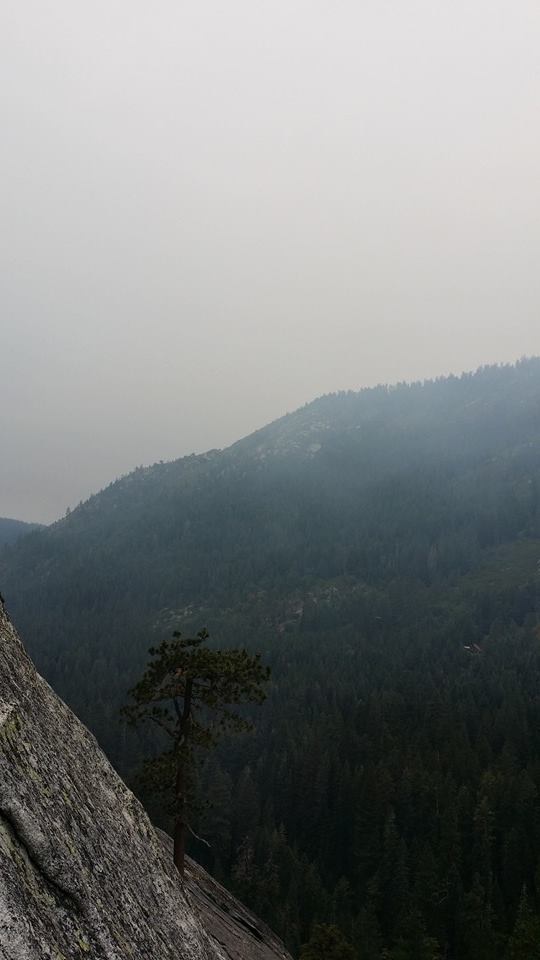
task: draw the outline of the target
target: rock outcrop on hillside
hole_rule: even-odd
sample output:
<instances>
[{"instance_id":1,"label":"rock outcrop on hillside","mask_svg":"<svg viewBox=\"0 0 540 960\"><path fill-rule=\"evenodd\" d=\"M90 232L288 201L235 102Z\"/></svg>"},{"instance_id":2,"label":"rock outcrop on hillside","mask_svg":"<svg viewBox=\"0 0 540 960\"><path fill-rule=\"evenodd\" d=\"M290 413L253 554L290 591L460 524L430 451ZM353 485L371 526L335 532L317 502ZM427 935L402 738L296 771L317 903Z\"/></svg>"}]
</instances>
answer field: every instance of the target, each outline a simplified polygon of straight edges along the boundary
<instances>
[{"instance_id":1,"label":"rock outcrop on hillside","mask_svg":"<svg viewBox=\"0 0 540 960\"><path fill-rule=\"evenodd\" d=\"M243 908L231 900L225 911L213 908L204 887L213 883L197 866L190 871L189 883L183 886L163 844L141 806L110 766L94 738L37 673L0 603L0 957L4 960L195 960L226 960L234 955L227 947L226 927L232 925L229 946L245 941L236 956L252 960L288 959L277 940L267 941L261 926L256 934L238 922Z\"/></svg>"}]
</instances>

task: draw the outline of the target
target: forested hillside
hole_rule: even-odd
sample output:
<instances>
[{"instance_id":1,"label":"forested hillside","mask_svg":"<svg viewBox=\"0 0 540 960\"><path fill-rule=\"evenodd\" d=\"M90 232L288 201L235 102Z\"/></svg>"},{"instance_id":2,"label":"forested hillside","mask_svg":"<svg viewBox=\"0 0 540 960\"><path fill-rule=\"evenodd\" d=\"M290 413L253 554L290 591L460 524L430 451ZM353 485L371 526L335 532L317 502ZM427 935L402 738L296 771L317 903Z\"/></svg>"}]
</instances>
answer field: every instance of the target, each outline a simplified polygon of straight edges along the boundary
<instances>
[{"instance_id":1,"label":"forested hillside","mask_svg":"<svg viewBox=\"0 0 540 960\"><path fill-rule=\"evenodd\" d=\"M40 525L7 518L0 518L0 547L4 545L13 543L26 533L39 528Z\"/></svg>"},{"instance_id":2,"label":"forested hillside","mask_svg":"<svg viewBox=\"0 0 540 960\"><path fill-rule=\"evenodd\" d=\"M191 631L207 625L216 645L244 645L261 652L273 670L269 701L256 713L256 734L223 746L200 767L200 793L215 804L200 811L196 827L212 846L194 851L297 950L318 922L337 924L361 960L483 960L532 957L530 943L540 940L540 627L538 618L540 541L540 360L530 360L465 376L323 397L227 449L135 470L50 527L27 536L0 554L0 583L11 613L40 670L93 730L121 772L131 777L141 752L153 744L128 737L117 716L128 688L141 672L148 647L177 627Z\"/></svg>"}]
</instances>

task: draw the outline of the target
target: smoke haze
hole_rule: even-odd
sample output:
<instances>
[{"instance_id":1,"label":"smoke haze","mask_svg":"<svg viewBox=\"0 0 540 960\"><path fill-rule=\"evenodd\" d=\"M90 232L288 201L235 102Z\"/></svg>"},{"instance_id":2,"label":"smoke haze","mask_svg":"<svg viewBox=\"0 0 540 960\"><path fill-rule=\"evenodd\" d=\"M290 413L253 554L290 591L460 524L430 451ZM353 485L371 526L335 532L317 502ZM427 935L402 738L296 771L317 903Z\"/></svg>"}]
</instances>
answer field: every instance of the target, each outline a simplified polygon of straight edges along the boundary
<instances>
[{"instance_id":1,"label":"smoke haze","mask_svg":"<svg viewBox=\"0 0 540 960\"><path fill-rule=\"evenodd\" d=\"M425 377L540 352L540 124L540 8L536 2L391 0L244 0L143 3L139 0L52 0L3 0L0 30L1 209L0 418L0 515L47 522L134 465L224 445L321 393L389 381Z\"/></svg>"}]
</instances>

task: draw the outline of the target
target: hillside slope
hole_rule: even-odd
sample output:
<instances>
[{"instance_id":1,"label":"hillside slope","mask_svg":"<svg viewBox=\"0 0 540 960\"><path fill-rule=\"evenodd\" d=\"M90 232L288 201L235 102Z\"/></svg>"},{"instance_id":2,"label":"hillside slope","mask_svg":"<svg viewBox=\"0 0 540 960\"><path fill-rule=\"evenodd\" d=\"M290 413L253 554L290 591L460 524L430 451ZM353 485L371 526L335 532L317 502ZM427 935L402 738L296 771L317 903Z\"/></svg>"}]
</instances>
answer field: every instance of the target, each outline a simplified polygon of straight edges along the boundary
<instances>
[{"instance_id":1,"label":"hillside slope","mask_svg":"<svg viewBox=\"0 0 540 960\"><path fill-rule=\"evenodd\" d=\"M257 716L257 734L225 747L200 770L200 790L216 799L219 813L203 813L198 829L213 843L207 862L297 949L315 922L335 919L370 960L408 936L411 956L423 956L417 942L434 938L448 957L479 957L472 906L482 901L498 920L490 936L503 945L513 930L523 883L534 892L540 872L540 834L522 824L540 822L540 753L536 691L540 678L536 636L540 547L540 360L458 377L321 398L229 448L139 470L113 484L58 523L3 550L0 573L9 606L43 672L89 724L119 768L129 772L152 742L129 739L118 725L118 710L152 643L178 625L191 630L206 624L219 645L243 643L260 651L273 668L269 701ZM438 891L437 907L428 897L429 886ZM504 804L503 786L514 805Z\"/></svg>"},{"instance_id":2,"label":"hillside slope","mask_svg":"<svg viewBox=\"0 0 540 960\"><path fill-rule=\"evenodd\" d=\"M272 607L296 595L343 577L372 587L402 577L424 582L473 569L485 549L540 533L538 522L540 448L540 360L505 368L490 368L459 378L324 397L225 450L142 468L116 482L52 526L36 532L0 554L0 572L10 610L27 637L30 651L49 680L85 717L114 754L114 746L107 734L110 718L102 713L114 688L127 687L143 662L151 633L161 621L244 604L263 592Z\"/></svg>"}]
</instances>

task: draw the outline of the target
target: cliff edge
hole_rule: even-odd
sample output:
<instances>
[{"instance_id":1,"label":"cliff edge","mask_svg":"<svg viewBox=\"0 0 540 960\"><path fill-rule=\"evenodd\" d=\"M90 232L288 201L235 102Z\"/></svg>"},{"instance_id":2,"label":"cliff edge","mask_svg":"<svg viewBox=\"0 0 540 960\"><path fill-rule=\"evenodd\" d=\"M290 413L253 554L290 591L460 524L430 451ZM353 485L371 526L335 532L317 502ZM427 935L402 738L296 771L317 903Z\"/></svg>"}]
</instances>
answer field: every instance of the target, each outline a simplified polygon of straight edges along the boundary
<instances>
[{"instance_id":1,"label":"cliff edge","mask_svg":"<svg viewBox=\"0 0 540 960\"><path fill-rule=\"evenodd\" d=\"M182 885L165 847L141 806L109 764L96 741L36 671L0 603L0 957L4 960L153 960L224 960L234 957L250 960L291 960L280 943L194 864L187 883ZM219 902L211 903L210 889Z\"/></svg>"}]
</instances>

